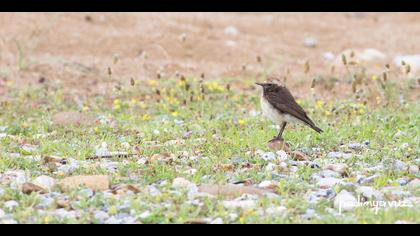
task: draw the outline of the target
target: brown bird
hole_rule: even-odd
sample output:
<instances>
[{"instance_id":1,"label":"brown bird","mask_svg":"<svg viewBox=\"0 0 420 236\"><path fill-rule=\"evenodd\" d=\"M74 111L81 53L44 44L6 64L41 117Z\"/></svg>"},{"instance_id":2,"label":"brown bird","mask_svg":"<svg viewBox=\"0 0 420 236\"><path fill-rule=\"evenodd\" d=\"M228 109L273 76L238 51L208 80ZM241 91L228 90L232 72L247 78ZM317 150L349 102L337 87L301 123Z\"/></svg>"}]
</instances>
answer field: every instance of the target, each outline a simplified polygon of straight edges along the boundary
<instances>
[{"instance_id":1,"label":"brown bird","mask_svg":"<svg viewBox=\"0 0 420 236\"><path fill-rule=\"evenodd\" d=\"M323 132L320 128L315 125L313 121L309 118L304 110L295 100L293 96L287 88L273 83L255 83L263 87L263 93L260 100L262 111L265 116L276 124L281 126L280 131L276 138L270 141L279 140L283 140L282 135L287 123L300 123L308 126L314 130L319 133Z\"/></svg>"}]
</instances>

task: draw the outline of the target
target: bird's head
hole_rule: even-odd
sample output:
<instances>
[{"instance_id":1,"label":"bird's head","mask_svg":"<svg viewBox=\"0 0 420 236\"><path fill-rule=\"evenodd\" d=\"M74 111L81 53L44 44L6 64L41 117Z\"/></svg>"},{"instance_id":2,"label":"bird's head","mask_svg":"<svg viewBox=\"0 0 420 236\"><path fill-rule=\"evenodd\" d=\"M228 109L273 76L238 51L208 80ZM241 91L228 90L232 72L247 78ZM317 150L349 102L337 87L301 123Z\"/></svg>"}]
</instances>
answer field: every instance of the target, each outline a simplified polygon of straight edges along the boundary
<instances>
[{"instance_id":1,"label":"bird's head","mask_svg":"<svg viewBox=\"0 0 420 236\"><path fill-rule=\"evenodd\" d=\"M263 92L265 93L270 92L274 92L278 90L279 86L277 84L271 83L255 83L258 85L262 87L263 88Z\"/></svg>"}]
</instances>

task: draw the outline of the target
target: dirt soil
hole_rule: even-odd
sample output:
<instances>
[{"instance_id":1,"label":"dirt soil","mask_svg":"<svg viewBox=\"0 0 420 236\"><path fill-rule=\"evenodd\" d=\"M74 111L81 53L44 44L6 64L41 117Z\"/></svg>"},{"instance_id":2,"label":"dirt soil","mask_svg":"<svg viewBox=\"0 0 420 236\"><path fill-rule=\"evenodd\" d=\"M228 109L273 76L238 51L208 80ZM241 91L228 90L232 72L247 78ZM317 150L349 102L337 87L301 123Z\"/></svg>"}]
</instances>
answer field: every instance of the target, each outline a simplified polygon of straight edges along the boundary
<instances>
[{"instance_id":1,"label":"dirt soil","mask_svg":"<svg viewBox=\"0 0 420 236\"><path fill-rule=\"evenodd\" d=\"M70 89L81 91L91 91L100 90L104 80L109 79L108 68L110 68L114 79L128 85L131 77L140 80L155 79L158 73L164 78L178 73L190 76L199 76L204 73L206 79L233 77L251 78L266 73L284 74L289 69L291 73L290 80L302 76L305 62L309 60L311 69L308 79L313 75L329 73L333 62L325 59L323 53L330 52L336 56L346 49L356 49L375 48L387 56L387 62L392 61L393 56L420 53L420 13L211 13L0 13L0 79L18 81L24 84L42 81L61 81ZM304 42L310 37L317 40L315 47L306 46Z\"/></svg>"}]
</instances>

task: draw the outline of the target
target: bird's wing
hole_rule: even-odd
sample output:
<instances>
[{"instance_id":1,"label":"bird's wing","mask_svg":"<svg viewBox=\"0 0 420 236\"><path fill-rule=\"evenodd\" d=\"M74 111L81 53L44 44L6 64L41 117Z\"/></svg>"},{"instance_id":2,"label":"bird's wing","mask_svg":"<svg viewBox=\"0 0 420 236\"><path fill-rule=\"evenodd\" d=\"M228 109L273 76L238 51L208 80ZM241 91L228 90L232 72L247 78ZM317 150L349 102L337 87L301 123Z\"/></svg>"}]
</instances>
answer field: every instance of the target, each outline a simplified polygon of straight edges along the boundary
<instances>
[{"instance_id":1,"label":"bird's wing","mask_svg":"<svg viewBox=\"0 0 420 236\"><path fill-rule=\"evenodd\" d=\"M291 94L287 89L282 89L282 91L277 92L273 92L265 94L264 96L270 104L280 111L280 112L289 114L305 123L311 127L316 127L312 120L308 117L306 113L300 105L296 102L294 98Z\"/></svg>"}]
</instances>

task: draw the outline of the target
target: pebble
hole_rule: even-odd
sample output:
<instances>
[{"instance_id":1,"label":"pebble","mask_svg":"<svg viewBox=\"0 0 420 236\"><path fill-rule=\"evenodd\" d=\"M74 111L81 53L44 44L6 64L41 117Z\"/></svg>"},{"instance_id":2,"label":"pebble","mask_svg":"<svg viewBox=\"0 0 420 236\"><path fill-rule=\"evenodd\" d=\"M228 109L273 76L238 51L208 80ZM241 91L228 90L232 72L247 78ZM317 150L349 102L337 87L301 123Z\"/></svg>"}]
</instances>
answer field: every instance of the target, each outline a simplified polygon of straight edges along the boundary
<instances>
[{"instance_id":1,"label":"pebble","mask_svg":"<svg viewBox=\"0 0 420 236\"><path fill-rule=\"evenodd\" d=\"M420 175L420 171L418 166L414 165L410 165L412 166L409 166L409 173L415 175Z\"/></svg>"},{"instance_id":2,"label":"pebble","mask_svg":"<svg viewBox=\"0 0 420 236\"><path fill-rule=\"evenodd\" d=\"M47 191L51 191L55 185L56 183L55 179L51 177L47 176L40 176L38 177L32 181L32 184L36 185L42 188Z\"/></svg>"},{"instance_id":3,"label":"pebble","mask_svg":"<svg viewBox=\"0 0 420 236\"><path fill-rule=\"evenodd\" d=\"M335 191L332 189L319 189L318 191L309 195L308 201L311 203L316 204L322 199L331 199L335 197L336 195Z\"/></svg>"},{"instance_id":4,"label":"pebble","mask_svg":"<svg viewBox=\"0 0 420 236\"><path fill-rule=\"evenodd\" d=\"M265 152L267 153L262 153L260 156L261 159L268 162L272 162L276 160L277 159L275 154L272 152Z\"/></svg>"},{"instance_id":5,"label":"pebble","mask_svg":"<svg viewBox=\"0 0 420 236\"><path fill-rule=\"evenodd\" d=\"M258 186L260 188L269 188L277 185L271 181L267 180L266 181L262 181Z\"/></svg>"},{"instance_id":6,"label":"pebble","mask_svg":"<svg viewBox=\"0 0 420 236\"><path fill-rule=\"evenodd\" d=\"M380 192L376 190L371 187L365 186L361 186L356 189L356 193L360 194L363 197L367 200L383 200L383 194Z\"/></svg>"},{"instance_id":7,"label":"pebble","mask_svg":"<svg viewBox=\"0 0 420 236\"><path fill-rule=\"evenodd\" d=\"M275 170L276 169L276 165L273 163L268 163L265 168L266 173L267 172L271 172ZM284 162L280 163L280 164L284 163L286 166L287 168L287 164L285 163Z\"/></svg>"},{"instance_id":8,"label":"pebble","mask_svg":"<svg viewBox=\"0 0 420 236\"><path fill-rule=\"evenodd\" d=\"M94 214L94 219L98 221L99 221L100 224L102 224L109 218L109 214L103 211L96 211Z\"/></svg>"},{"instance_id":9,"label":"pebble","mask_svg":"<svg viewBox=\"0 0 420 236\"><path fill-rule=\"evenodd\" d=\"M399 160L395 160L393 164L392 163L392 168L395 172L400 173L406 172L408 169L408 165L406 163Z\"/></svg>"},{"instance_id":10,"label":"pebble","mask_svg":"<svg viewBox=\"0 0 420 236\"><path fill-rule=\"evenodd\" d=\"M366 146L366 145L359 143L350 143L349 145L348 143L348 148L355 150L361 150L367 147Z\"/></svg>"},{"instance_id":11,"label":"pebble","mask_svg":"<svg viewBox=\"0 0 420 236\"><path fill-rule=\"evenodd\" d=\"M18 224L18 222L16 220L8 218L9 219L2 219L0 222L0 224Z\"/></svg>"},{"instance_id":12,"label":"pebble","mask_svg":"<svg viewBox=\"0 0 420 236\"><path fill-rule=\"evenodd\" d=\"M266 209L266 213L270 215L280 217L284 217L287 213L287 208L283 206L273 206L275 207L270 207Z\"/></svg>"},{"instance_id":13,"label":"pebble","mask_svg":"<svg viewBox=\"0 0 420 236\"><path fill-rule=\"evenodd\" d=\"M410 181L408 185L409 189L415 190L420 189L420 179L415 179L411 181L411 183Z\"/></svg>"},{"instance_id":14,"label":"pebble","mask_svg":"<svg viewBox=\"0 0 420 236\"><path fill-rule=\"evenodd\" d=\"M239 32L237 28L233 26L228 26L224 29L224 33L227 35L235 36L238 35Z\"/></svg>"},{"instance_id":15,"label":"pebble","mask_svg":"<svg viewBox=\"0 0 420 236\"><path fill-rule=\"evenodd\" d=\"M382 191L388 199L394 201L401 200L403 199L411 196L409 192L401 190L401 188L399 187L386 187L382 189Z\"/></svg>"},{"instance_id":16,"label":"pebble","mask_svg":"<svg viewBox=\"0 0 420 236\"><path fill-rule=\"evenodd\" d=\"M122 224L122 220L121 219L117 219L117 218L113 216L109 218L105 221L105 224Z\"/></svg>"},{"instance_id":17,"label":"pebble","mask_svg":"<svg viewBox=\"0 0 420 236\"><path fill-rule=\"evenodd\" d=\"M406 178L401 178L397 180L400 186L404 186L408 184L409 180Z\"/></svg>"},{"instance_id":18,"label":"pebble","mask_svg":"<svg viewBox=\"0 0 420 236\"><path fill-rule=\"evenodd\" d=\"M339 210L340 211L351 211L355 210L358 206L358 202L357 198L352 195L352 194L345 190L342 190L336 197L334 201L334 208Z\"/></svg>"},{"instance_id":19,"label":"pebble","mask_svg":"<svg viewBox=\"0 0 420 236\"><path fill-rule=\"evenodd\" d=\"M54 211L53 210L53 215L57 217L62 220L69 219L75 219L76 217L76 212L74 211L68 211L64 209L58 209Z\"/></svg>"},{"instance_id":20,"label":"pebble","mask_svg":"<svg viewBox=\"0 0 420 236\"><path fill-rule=\"evenodd\" d=\"M242 208L243 209L252 209L256 207L256 201L254 200L226 200L228 201L223 201L222 203L224 207L232 209Z\"/></svg>"},{"instance_id":21,"label":"pebble","mask_svg":"<svg viewBox=\"0 0 420 236\"><path fill-rule=\"evenodd\" d=\"M120 162L107 162L109 161L105 162L101 164L101 168L102 168L111 173L115 173L118 169L120 164Z\"/></svg>"},{"instance_id":22,"label":"pebble","mask_svg":"<svg viewBox=\"0 0 420 236\"><path fill-rule=\"evenodd\" d=\"M33 145L26 144L21 147L22 149L23 150L28 153L31 153L37 150L37 146Z\"/></svg>"},{"instance_id":23,"label":"pebble","mask_svg":"<svg viewBox=\"0 0 420 236\"><path fill-rule=\"evenodd\" d=\"M148 218L153 214L149 211L146 211L141 214L139 216L140 219L144 219Z\"/></svg>"},{"instance_id":24,"label":"pebble","mask_svg":"<svg viewBox=\"0 0 420 236\"><path fill-rule=\"evenodd\" d=\"M346 174L348 169L348 166L345 164L330 164L324 167L325 170L330 170L338 173L342 176Z\"/></svg>"},{"instance_id":25,"label":"pebble","mask_svg":"<svg viewBox=\"0 0 420 236\"><path fill-rule=\"evenodd\" d=\"M87 199L93 197L94 193L94 191L93 190L89 188L84 188L86 189L83 189L79 191L78 192L78 199L82 199L83 198Z\"/></svg>"},{"instance_id":26,"label":"pebble","mask_svg":"<svg viewBox=\"0 0 420 236\"><path fill-rule=\"evenodd\" d=\"M288 159L288 155L284 150L280 150L276 152L277 156L278 156L278 160L281 161L286 161Z\"/></svg>"},{"instance_id":27,"label":"pebble","mask_svg":"<svg viewBox=\"0 0 420 236\"><path fill-rule=\"evenodd\" d=\"M320 188L325 189L330 188L336 185L344 184L344 182L340 179L334 178L330 178L330 177L328 178L321 178L317 183L317 184Z\"/></svg>"},{"instance_id":28,"label":"pebble","mask_svg":"<svg viewBox=\"0 0 420 236\"><path fill-rule=\"evenodd\" d=\"M172 187L176 189L185 188L189 188L194 185L196 185L192 183L184 178L180 177L173 179Z\"/></svg>"},{"instance_id":29,"label":"pebble","mask_svg":"<svg viewBox=\"0 0 420 236\"><path fill-rule=\"evenodd\" d=\"M223 224L223 219L219 217L220 218L217 218L211 221L210 224Z\"/></svg>"},{"instance_id":30,"label":"pebble","mask_svg":"<svg viewBox=\"0 0 420 236\"><path fill-rule=\"evenodd\" d=\"M55 204L55 200L53 198L42 196L40 201L36 206L37 209L46 209L50 208Z\"/></svg>"},{"instance_id":31,"label":"pebble","mask_svg":"<svg viewBox=\"0 0 420 236\"><path fill-rule=\"evenodd\" d=\"M14 171L8 171L3 175L8 179L10 180L10 187L14 189L20 189L23 184L27 182L27 180L25 172L22 170L16 170Z\"/></svg>"},{"instance_id":32,"label":"pebble","mask_svg":"<svg viewBox=\"0 0 420 236\"><path fill-rule=\"evenodd\" d=\"M317 46L318 42L318 40L312 37L308 37L304 39L304 45L307 47L311 48L315 48Z\"/></svg>"},{"instance_id":33,"label":"pebble","mask_svg":"<svg viewBox=\"0 0 420 236\"><path fill-rule=\"evenodd\" d=\"M305 213L302 217L304 220L310 220L318 217L318 215L317 215L315 210L313 209L307 209Z\"/></svg>"},{"instance_id":34,"label":"pebble","mask_svg":"<svg viewBox=\"0 0 420 236\"><path fill-rule=\"evenodd\" d=\"M354 155L350 153L336 152L331 152L329 153L328 153L327 157L330 158L338 158L349 159Z\"/></svg>"},{"instance_id":35,"label":"pebble","mask_svg":"<svg viewBox=\"0 0 420 236\"><path fill-rule=\"evenodd\" d=\"M95 152L95 155L98 157L102 157L111 156L111 154L108 149L108 146L106 142L103 142L100 147L97 148Z\"/></svg>"},{"instance_id":36,"label":"pebble","mask_svg":"<svg viewBox=\"0 0 420 236\"><path fill-rule=\"evenodd\" d=\"M12 211L19 206L19 203L15 201L11 200L9 201L8 201L4 203L4 207L9 211Z\"/></svg>"},{"instance_id":37,"label":"pebble","mask_svg":"<svg viewBox=\"0 0 420 236\"><path fill-rule=\"evenodd\" d=\"M328 61L332 61L337 57L331 52L326 52L324 53L323 54L323 58Z\"/></svg>"},{"instance_id":38,"label":"pebble","mask_svg":"<svg viewBox=\"0 0 420 236\"><path fill-rule=\"evenodd\" d=\"M358 179L357 183L361 184L372 183L378 178L381 176L379 174L375 174L375 175L365 178L361 177L362 178Z\"/></svg>"}]
</instances>

